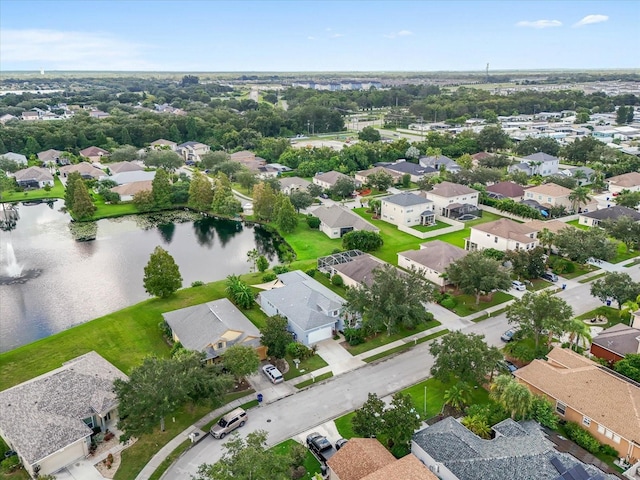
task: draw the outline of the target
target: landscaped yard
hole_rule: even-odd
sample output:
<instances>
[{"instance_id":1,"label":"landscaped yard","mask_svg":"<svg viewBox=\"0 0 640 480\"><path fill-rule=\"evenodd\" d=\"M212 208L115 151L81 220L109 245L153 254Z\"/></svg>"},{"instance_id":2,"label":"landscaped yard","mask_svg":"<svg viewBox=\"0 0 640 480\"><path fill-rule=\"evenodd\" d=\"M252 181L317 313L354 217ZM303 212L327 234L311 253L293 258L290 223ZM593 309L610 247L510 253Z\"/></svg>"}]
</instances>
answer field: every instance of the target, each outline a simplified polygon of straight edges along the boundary
<instances>
[{"instance_id":1,"label":"landscaped yard","mask_svg":"<svg viewBox=\"0 0 640 480\"><path fill-rule=\"evenodd\" d=\"M321 467L320 463L311 452L307 448L305 459L303 465L306 470L306 474L300 478L305 479L309 479L313 478L315 474L321 472ZM288 455L293 445L297 443L294 439L290 439L276 445L272 448L277 454L284 455Z\"/></svg>"},{"instance_id":2,"label":"landscaped yard","mask_svg":"<svg viewBox=\"0 0 640 480\"><path fill-rule=\"evenodd\" d=\"M618 241L617 249L617 253L615 257L609 263L618 263L626 261L639 256L640 255L640 251L628 251L624 243Z\"/></svg>"},{"instance_id":3,"label":"landscaped yard","mask_svg":"<svg viewBox=\"0 0 640 480\"><path fill-rule=\"evenodd\" d=\"M305 260L314 259L331 254L335 250L342 250L342 239L331 239L322 232L317 229L311 229L307 224L305 220L305 215L299 215L298 224L294 232L282 235L286 242L293 248L297 255L297 260Z\"/></svg>"},{"instance_id":4,"label":"landscaped yard","mask_svg":"<svg viewBox=\"0 0 640 480\"><path fill-rule=\"evenodd\" d=\"M420 325L414 329L408 329L402 326L398 328L397 332L391 335L387 335L385 331L367 339L364 343L354 346L352 346L345 344L346 349L354 356L373 349L393 342L416 334L442 324L436 320L432 320Z\"/></svg>"},{"instance_id":5,"label":"landscaped yard","mask_svg":"<svg viewBox=\"0 0 640 480\"><path fill-rule=\"evenodd\" d=\"M435 237L426 240L424 241L440 240L465 249L465 238L470 238L470 231L472 226L497 220L504 217L489 212L483 211L483 216L475 220L464 222L466 227L462 230Z\"/></svg>"},{"instance_id":6,"label":"landscaped yard","mask_svg":"<svg viewBox=\"0 0 640 480\"><path fill-rule=\"evenodd\" d=\"M545 288L549 286L554 285L552 283L542 279L538 278L536 279L532 279L528 285L527 283L527 290L530 291L537 291Z\"/></svg>"},{"instance_id":7,"label":"landscaped yard","mask_svg":"<svg viewBox=\"0 0 640 480\"><path fill-rule=\"evenodd\" d=\"M106 204L102 196L96 195L94 199L94 203L97 208L93 218L97 219L115 217L139 213L139 211L133 202L128 202L113 204Z\"/></svg>"},{"instance_id":8,"label":"landscaped yard","mask_svg":"<svg viewBox=\"0 0 640 480\"><path fill-rule=\"evenodd\" d=\"M48 192L44 189L35 189L22 192L3 192L1 196L0 201L5 202L14 202L44 199L49 199L64 198L65 187L57 176L54 179L54 185Z\"/></svg>"},{"instance_id":9,"label":"landscaped yard","mask_svg":"<svg viewBox=\"0 0 640 480\"><path fill-rule=\"evenodd\" d=\"M429 226L419 225L411 227L412 228L420 232L430 232L436 230L442 229L452 226L450 225L436 220L436 224L434 225Z\"/></svg>"},{"instance_id":10,"label":"landscaped yard","mask_svg":"<svg viewBox=\"0 0 640 480\"><path fill-rule=\"evenodd\" d=\"M603 305L591 311L585 313L576 317L577 319L584 320L590 320L599 316L603 316L607 318L608 322L606 325L602 325L594 324L594 326L599 326L604 328L608 328L620 323L628 323L620 318L620 311L616 308L612 307L608 307Z\"/></svg>"},{"instance_id":11,"label":"landscaped yard","mask_svg":"<svg viewBox=\"0 0 640 480\"><path fill-rule=\"evenodd\" d=\"M574 220L567 222L566 221L567 225L571 225L577 228L584 230L588 230L592 227L586 226L588 225L583 225L579 223L579 219L575 219L577 220Z\"/></svg>"},{"instance_id":12,"label":"landscaped yard","mask_svg":"<svg viewBox=\"0 0 640 480\"><path fill-rule=\"evenodd\" d=\"M301 361L298 368L296 368L293 359L290 355L286 355L285 359L289 365L289 371L284 374L285 380L289 380L314 371L328 365L320 355L316 354Z\"/></svg>"},{"instance_id":13,"label":"landscaped yard","mask_svg":"<svg viewBox=\"0 0 640 480\"><path fill-rule=\"evenodd\" d=\"M467 316L485 310L490 307L512 300L514 297L504 292L494 292L489 301L482 301L477 305L475 304L476 300L474 295L461 294L453 296L457 302L455 306L452 310L461 317Z\"/></svg>"}]
</instances>

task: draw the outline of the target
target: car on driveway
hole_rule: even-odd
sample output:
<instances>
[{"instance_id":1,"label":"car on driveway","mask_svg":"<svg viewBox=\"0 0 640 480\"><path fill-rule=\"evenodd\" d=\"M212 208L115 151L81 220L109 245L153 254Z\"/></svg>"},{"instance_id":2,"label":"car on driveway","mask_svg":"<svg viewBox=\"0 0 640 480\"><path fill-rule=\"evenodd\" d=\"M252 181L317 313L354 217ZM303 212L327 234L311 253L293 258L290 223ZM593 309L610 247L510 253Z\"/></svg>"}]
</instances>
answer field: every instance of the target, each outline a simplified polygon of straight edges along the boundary
<instances>
[{"instance_id":1,"label":"car on driveway","mask_svg":"<svg viewBox=\"0 0 640 480\"><path fill-rule=\"evenodd\" d=\"M335 442L335 449L338 450L340 450L348 441L347 439L341 438Z\"/></svg>"},{"instance_id":2,"label":"car on driveway","mask_svg":"<svg viewBox=\"0 0 640 480\"><path fill-rule=\"evenodd\" d=\"M516 365L509 361L505 359L499 362L498 362L497 366L499 370L505 372L509 372L512 376L514 373L518 368Z\"/></svg>"},{"instance_id":3,"label":"car on driveway","mask_svg":"<svg viewBox=\"0 0 640 480\"><path fill-rule=\"evenodd\" d=\"M262 371L273 384L278 384L283 382L284 378L282 374L273 364L267 364L262 367Z\"/></svg>"},{"instance_id":4,"label":"car on driveway","mask_svg":"<svg viewBox=\"0 0 640 480\"><path fill-rule=\"evenodd\" d=\"M306 439L306 443L311 452L317 457L320 462L325 462L332 456L336 453L336 449L332 445L326 437L317 432L313 432L308 435Z\"/></svg>"},{"instance_id":5,"label":"car on driveway","mask_svg":"<svg viewBox=\"0 0 640 480\"><path fill-rule=\"evenodd\" d=\"M526 289L526 288L525 284L519 281L515 280L513 281L512 282L512 288L519 291L525 291Z\"/></svg>"},{"instance_id":6,"label":"car on driveway","mask_svg":"<svg viewBox=\"0 0 640 480\"><path fill-rule=\"evenodd\" d=\"M556 282L558 281L558 277L555 273L551 272L546 272L541 275L541 277L542 279L547 280L552 282Z\"/></svg>"},{"instance_id":7,"label":"car on driveway","mask_svg":"<svg viewBox=\"0 0 640 480\"><path fill-rule=\"evenodd\" d=\"M515 330L514 329L510 329L508 330L502 334L501 339L501 340L505 342L509 342L514 339L513 338L515 334Z\"/></svg>"}]
</instances>

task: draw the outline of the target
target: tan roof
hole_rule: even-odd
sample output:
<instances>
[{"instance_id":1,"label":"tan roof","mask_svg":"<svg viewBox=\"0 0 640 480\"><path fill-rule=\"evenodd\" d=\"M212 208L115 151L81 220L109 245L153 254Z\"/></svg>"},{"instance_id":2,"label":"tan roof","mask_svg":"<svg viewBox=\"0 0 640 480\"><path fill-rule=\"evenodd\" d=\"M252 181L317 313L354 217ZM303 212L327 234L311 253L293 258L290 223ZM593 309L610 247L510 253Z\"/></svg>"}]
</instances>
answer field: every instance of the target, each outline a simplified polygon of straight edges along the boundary
<instances>
[{"instance_id":1,"label":"tan roof","mask_svg":"<svg viewBox=\"0 0 640 480\"><path fill-rule=\"evenodd\" d=\"M53 149L48 149L50 150L43 151L38 153L37 155L38 159L44 162L53 161L59 158L60 156L63 152Z\"/></svg>"},{"instance_id":2,"label":"tan roof","mask_svg":"<svg viewBox=\"0 0 640 480\"><path fill-rule=\"evenodd\" d=\"M451 197L468 194L478 193L478 191L471 188L467 186L449 182L445 181L434 186L434 188L430 191L426 193L437 195L443 197Z\"/></svg>"},{"instance_id":3,"label":"tan roof","mask_svg":"<svg viewBox=\"0 0 640 480\"><path fill-rule=\"evenodd\" d=\"M396 461L392 454L376 439L364 438L352 438L336 453L327 462L328 466L332 469L341 480L362 480L371 474L388 465L396 463Z\"/></svg>"},{"instance_id":4,"label":"tan roof","mask_svg":"<svg viewBox=\"0 0 640 480\"><path fill-rule=\"evenodd\" d=\"M89 175L95 178L98 178L102 176L106 176L105 172L96 167L89 163L85 162L81 162L74 165L68 165L59 168L60 172L68 174L73 172L77 172L83 175Z\"/></svg>"},{"instance_id":5,"label":"tan roof","mask_svg":"<svg viewBox=\"0 0 640 480\"><path fill-rule=\"evenodd\" d=\"M467 254L468 251L439 240L425 243L421 245L421 250L411 250L398 253L399 254L417 263L437 272L444 272L449 265Z\"/></svg>"},{"instance_id":6,"label":"tan roof","mask_svg":"<svg viewBox=\"0 0 640 480\"><path fill-rule=\"evenodd\" d=\"M132 171L141 171L145 169L143 167L135 163L128 161L121 161L123 162L118 162L111 164L106 165L109 169L112 175L123 172Z\"/></svg>"},{"instance_id":7,"label":"tan roof","mask_svg":"<svg viewBox=\"0 0 640 480\"><path fill-rule=\"evenodd\" d=\"M612 177L606 180L608 182L620 187L632 187L640 185L640 173L636 172L628 173Z\"/></svg>"},{"instance_id":8,"label":"tan roof","mask_svg":"<svg viewBox=\"0 0 640 480\"><path fill-rule=\"evenodd\" d=\"M574 352L556 347L549 353L547 361L536 360L513 373L519 380L532 386L628 440L638 440L638 432L640 432L640 388L614 374L609 370Z\"/></svg>"},{"instance_id":9,"label":"tan roof","mask_svg":"<svg viewBox=\"0 0 640 480\"><path fill-rule=\"evenodd\" d=\"M152 180L144 180L142 181L138 181L116 186L110 189L111 191L119 194L120 195L134 195L140 192L145 191L152 191Z\"/></svg>"},{"instance_id":10,"label":"tan roof","mask_svg":"<svg viewBox=\"0 0 640 480\"><path fill-rule=\"evenodd\" d=\"M177 143L169 140L163 139L159 139L151 143L152 146L177 146Z\"/></svg>"},{"instance_id":11,"label":"tan roof","mask_svg":"<svg viewBox=\"0 0 640 480\"><path fill-rule=\"evenodd\" d=\"M438 477L433 473L413 454L409 454L402 458L397 460L393 463L389 464L373 473L363 478L362 480L438 480Z\"/></svg>"},{"instance_id":12,"label":"tan roof","mask_svg":"<svg viewBox=\"0 0 640 480\"><path fill-rule=\"evenodd\" d=\"M366 170L357 171L356 174L365 178L372 174L376 173L381 172L387 173L389 175L395 180L402 178L403 174L399 172L391 170L381 166L377 166Z\"/></svg>"},{"instance_id":13,"label":"tan roof","mask_svg":"<svg viewBox=\"0 0 640 480\"><path fill-rule=\"evenodd\" d=\"M545 228L553 233L557 233L564 229L569 228L573 229L577 228L573 226L558 220L545 220L547 221L539 220L532 220L524 223L526 225L540 232Z\"/></svg>"},{"instance_id":14,"label":"tan roof","mask_svg":"<svg viewBox=\"0 0 640 480\"><path fill-rule=\"evenodd\" d=\"M538 230L530 226L526 223L522 224L516 222L510 219L503 218L495 221L477 225L472 227L473 229L503 238L515 240L522 243L532 243L536 239L528 237L531 233L535 234Z\"/></svg>"},{"instance_id":15,"label":"tan roof","mask_svg":"<svg viewBox=\"0 0 640 480\"><path fill-rule=\"evenodd\" d=\"M89 157L96 156L104 155L108 155L109 153L108 151L101 148L95 146L91 146L84 149L79 152L81 156Z\"/></svg>"},{"instance_id":16,"label":"tan roof","mask_svg":"<svg viewBox=\"0 0 640 480\"><path fill-rule=\"evenodd\" d=\"M527 192L531 192L547 196L554 197L564 197L570 195L572 192L572 190L554 183L548 183L527 189Z\"/></svg>"}]
</instances>

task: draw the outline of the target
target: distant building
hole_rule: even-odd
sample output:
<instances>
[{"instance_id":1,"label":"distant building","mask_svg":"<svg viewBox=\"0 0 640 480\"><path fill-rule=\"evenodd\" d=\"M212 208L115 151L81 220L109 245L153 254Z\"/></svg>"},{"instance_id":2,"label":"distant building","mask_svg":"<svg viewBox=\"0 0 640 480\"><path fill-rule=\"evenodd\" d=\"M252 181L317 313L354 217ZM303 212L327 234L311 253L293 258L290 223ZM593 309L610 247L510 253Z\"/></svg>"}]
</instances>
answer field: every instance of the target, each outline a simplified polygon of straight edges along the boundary
<instances>
[{"instance_id":1,"label":"distant building","mask_svg":"<svg viewBox=\"0 0 640 480\"><path fill-rule=\"evenodd\" d=\"M54 186L54 177L48 169L39 167L30 167L16 172L15 172L14 176L18 185L24 188L43 188L46 186Z\"/></svg>"},{"instance_id":2,"label":"distant building","mask_svg":"<svg viewBox=\"0 0 640 480\"><path fill-rule=\"evenodd\" d=\"M109 152L106 150L95 146L91 146L79 151L79 153L81 156L86 158L93 163L101 162L103 156L108 156Z\"/></svg>"},{"instance_id":3,"label":"distant building","mask_svg":"<svg viewBox=\"0 0 640 480\"><path fill-rule=\"evenodd\" d=\"M4 158L4 159L12 161L18 164L19 165L27 165L28 161L26 156L24 155L12 152L8 152L1 155L0 154L0 158Z\"/></svg>"}]
</instances>

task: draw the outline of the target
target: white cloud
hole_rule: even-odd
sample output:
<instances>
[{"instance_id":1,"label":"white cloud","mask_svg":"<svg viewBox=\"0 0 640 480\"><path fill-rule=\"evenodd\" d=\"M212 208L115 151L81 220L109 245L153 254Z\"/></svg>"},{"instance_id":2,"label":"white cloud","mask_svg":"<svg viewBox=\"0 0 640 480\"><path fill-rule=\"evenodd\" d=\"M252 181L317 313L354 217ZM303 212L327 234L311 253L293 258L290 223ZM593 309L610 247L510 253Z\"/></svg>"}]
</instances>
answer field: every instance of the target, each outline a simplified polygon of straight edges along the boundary
<instances>
[{"instance_id":1,"label":"white cloud","mask_svg":"<svg viewBox=\"0 0 640 480\"><path fill-rule=\"evenodd\" d=\"M383 37L391 39L402 36L410 36L414 33L408 30L399 30L401 31L391 33L389 34L384 34Z\"/></svg>"},{"instance_id":2,"label":"white cloud","mask_svg":"<svg viewBox=\"0 0 640 480\"><path fill-rule=\"evenodd\" d=\"M308 36L307 38L308 40L312 40L312 41L317 39L317 37L312 36Z\"/></svg>"},{"instance_id":3,"label":"white cloud","mask_svg":"<svg viewBox=\"0 0 640 480\"><path fill-rule=\"evenodd\" d=\"M331 35L330 34L330 38L337 38L344 37L344 34L339 33L335 33Z\"/></svg>"},{"instance_id":4,"label":"white cloud","mask_svg":"<svg viewBox=\"0 0 640 480\"><path fill-rule=\"evenodd\" d=\"M562 26L562 22L555 20L538 20L534 21L521 21L516 23L516 26L521 27L527 27L539 29L554 27L558 27Z\"/></svg>"},{"instance_id":5,"label":"white cloud","mask_svg":"<svg viewBox=\"0 0 640 480\"><path fill-rule=\"evenodd\" d=\"M575 27L579 27L591 24L594 24L608 21L609 17L606 15L596 14L592 14L584 17L577 23L572 26Z\"/></svg>"},{"instance_id":6,"label":"white cloud","mask_svg":"<svg viewBox=\"0 0 640 480\"><path fill-rule=\"evenodd\" d=\"M36 62L46 69L69 70L146 70L159 68L141 58L146 47L140 44L131 43L107 33L74 31L66 31L31 29L22 30L0 30L0 57L3 63L24 64L32 64Z\"/></svg>"}]
</instances>

